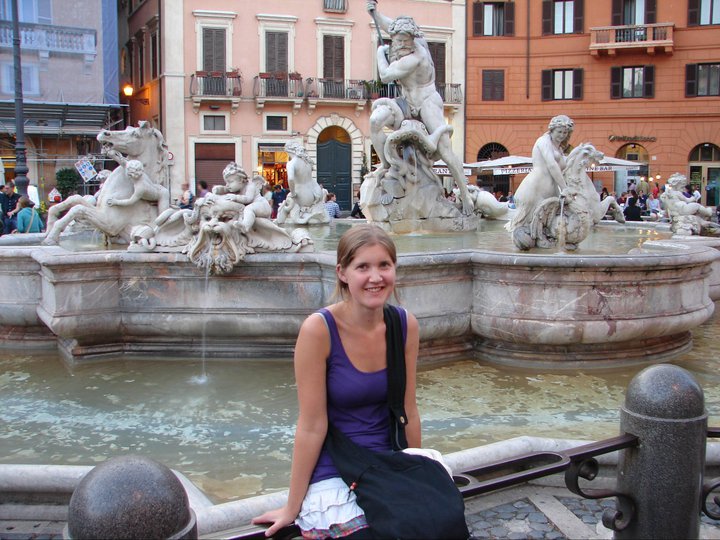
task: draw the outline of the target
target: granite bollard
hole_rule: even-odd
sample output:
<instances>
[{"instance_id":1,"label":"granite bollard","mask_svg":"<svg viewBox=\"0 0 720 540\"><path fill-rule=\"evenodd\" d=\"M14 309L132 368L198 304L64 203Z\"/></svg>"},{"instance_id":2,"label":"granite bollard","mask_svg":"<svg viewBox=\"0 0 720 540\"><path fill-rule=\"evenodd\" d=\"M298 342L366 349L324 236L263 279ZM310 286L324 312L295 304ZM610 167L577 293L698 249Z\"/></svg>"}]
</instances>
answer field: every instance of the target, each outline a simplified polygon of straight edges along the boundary
<instances>
[{"instance_id":1,"label":"granite bollard","mask_svg":"<svg viewBox=\"0 0 720 540\"><path fill-rule=\"evenodd\" d=\"M707 413L705 409L703 390L688 371L677 366L662 364L649 367L637 374L629 384L624 404L621 408L621 432L636 435L640 443L635 447L621 451L617 468L618 491L631 497L635 503L635 512L628 526L623 530L615 533L615 538L671 538L682 539L699 537L701 500L707 433Z\"/></svg>"},{"instance_id":2,"label":"granite bollard","mask_svg":"<svg viewBox=\"0 0 720 540\"><path fill-rule=\"evenodd\" d=\"M189 504L188 497L181 483L169 468L149 458L131 455L111 458L96 467L87 474L74 491L69 504L67 525L63 536L68 539L174 539L181 540L197 538L197 527L195 515Z\"/></svg>"}]
</instances>

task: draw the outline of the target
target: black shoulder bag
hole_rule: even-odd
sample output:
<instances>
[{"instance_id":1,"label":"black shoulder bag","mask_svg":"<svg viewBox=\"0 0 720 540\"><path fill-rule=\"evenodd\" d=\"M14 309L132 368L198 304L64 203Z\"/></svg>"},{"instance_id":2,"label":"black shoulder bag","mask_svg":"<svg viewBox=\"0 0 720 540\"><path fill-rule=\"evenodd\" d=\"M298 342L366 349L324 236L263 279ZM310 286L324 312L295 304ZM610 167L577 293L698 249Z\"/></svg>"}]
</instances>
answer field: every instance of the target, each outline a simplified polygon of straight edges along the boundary
<instances>
[{"instance_id":1,"label":"black shoulder bag","mask_svg":"<svg viewBox=\"0 0 720 540\"><path fill-rule=\"evenodd\" d=\"M369 527L376 539L467 539L469 534L465 520L463 499L454 482L441 464L429 458L396 451L407 447L405 428L407 421L404 409L405 373L404 342L399 314L395 308L386 306L384 312L386 327L388 387L388 402L390 413L392 452L373 452L356 444L333 425L329 425L325 444L343 480L356 495L358 503L365 513Z\"/></svg>"}]
</instances>

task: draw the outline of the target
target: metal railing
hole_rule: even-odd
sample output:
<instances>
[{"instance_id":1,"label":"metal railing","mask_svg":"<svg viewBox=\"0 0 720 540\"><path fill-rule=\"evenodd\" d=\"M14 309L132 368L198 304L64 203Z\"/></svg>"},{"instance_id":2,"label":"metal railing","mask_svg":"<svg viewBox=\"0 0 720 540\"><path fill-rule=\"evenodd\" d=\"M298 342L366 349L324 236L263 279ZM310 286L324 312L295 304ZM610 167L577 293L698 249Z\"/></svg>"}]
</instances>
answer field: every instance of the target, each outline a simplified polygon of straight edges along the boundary
<instances>
[{"instance_id":1,"label":"metal railing","mask_svg":"<svg viewBox=\"0 0 720 540\"><path fill-rule=\"evenodd\" d=\"M348 0L323 0L323 9L328 12L345 13L347 10L347 6Z\"/></svg>"},{"instance_id":2,"label":"metal railing","mask_svg":"<svg viewBox=\"0 0 720 540\"><path fill-rule=\"evenodd\" d=\"M191 75L190 86L190 96L197 96L210 97L233 96L237 97L241 96L242 86L242 77L239 72L235 71L224 72L216 71L209 72L203 71L198 71Z\"/></svg>"},{"instance_id":3,"label":"metal railing","mask_svg":"<svg viewBox=\"0 0 720 540\"><path fill-rule=\"evenodd\" d=\"M97 54L96 30L87 28L81 28L40 24L20 23L20 33L21 49L26 50L57 52L68 54L93 55ZM12 48L12 23L8 21L0 21L0 47Z\"/></svg>"},{"instance_id":4,"label":"metal railing","mask_svg":"<svg viewBox=\"0 0 720 540\"><path fill-rule=\"evenodd\" d=\"M597 50L619 48L649 47L660 46L673 46L674 23L658 23L656 24L630 25L590 28L591 37L590 50Z\"/></svg>"},{"instance_id":5,"label":"metal railing","mask_svg":"<svg viewBox=\"0 0 720 540\"><path fill-rule=\"evenodd\" d=\"M261 73L254 78L253 91L253 96L265 98L269 97L290 98L303 98L305 95L305 84L301 76L292 74L282 73Z\"/></svg>"}]
</instances>

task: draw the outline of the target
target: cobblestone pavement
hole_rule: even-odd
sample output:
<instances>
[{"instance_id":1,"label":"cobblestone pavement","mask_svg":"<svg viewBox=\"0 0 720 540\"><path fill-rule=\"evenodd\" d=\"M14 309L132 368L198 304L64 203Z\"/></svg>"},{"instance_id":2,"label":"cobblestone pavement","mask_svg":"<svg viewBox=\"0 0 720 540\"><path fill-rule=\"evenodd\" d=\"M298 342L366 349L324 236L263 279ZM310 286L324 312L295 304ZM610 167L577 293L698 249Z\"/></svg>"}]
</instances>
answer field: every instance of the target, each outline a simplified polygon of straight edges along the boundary
<instances>
[{"instance_id":1,"label":"cobblestone pavement","mask_svg":"<svg viewBox=\"0 0 720 540\"><path fill-rule=\"evenodd\" d=\"M536 540L585 539L612 539L612 531L602 526L602 515L606 507L614 508L614 500L589 500L573 496L564 488L534 486L530 485L483 496L466 501L466 515L471 534L477 539L508 539L513 540L532 539ZM700 538L713 539L720 539L720 524L703 516L701 523Z\"/></svg>"}]
</instances>

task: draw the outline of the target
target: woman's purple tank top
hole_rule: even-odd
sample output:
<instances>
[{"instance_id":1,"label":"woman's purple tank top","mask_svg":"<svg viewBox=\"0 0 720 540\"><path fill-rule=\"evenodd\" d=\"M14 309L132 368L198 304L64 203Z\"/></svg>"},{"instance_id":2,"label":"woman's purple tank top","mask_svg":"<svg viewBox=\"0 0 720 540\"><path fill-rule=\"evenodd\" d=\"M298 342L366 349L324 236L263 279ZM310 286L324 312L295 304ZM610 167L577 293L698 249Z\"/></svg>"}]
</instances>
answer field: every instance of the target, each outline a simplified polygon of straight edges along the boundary
<instances>
[{"instance_id":1,"label":"woman's purple tank top","mask_svg":"<svg viewBox=\"0 0 720 540\"><path fill-rule=\"evenodd\" d=\"M347 355L341 342L336 323L330 311L323 308L319 312L324 318L329 329L331 348L327 363L327 400L328 420L357 444L375 451L387 451L391 449L389 434L389 411L387 401L387 369L366 373L355 368ZM339 476L327 451L323 447L311 479L311 483ZM404 309L393 306L400 314L404 339L407 335L407 315Z\"/></svg>"}]
</instances>

